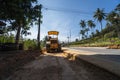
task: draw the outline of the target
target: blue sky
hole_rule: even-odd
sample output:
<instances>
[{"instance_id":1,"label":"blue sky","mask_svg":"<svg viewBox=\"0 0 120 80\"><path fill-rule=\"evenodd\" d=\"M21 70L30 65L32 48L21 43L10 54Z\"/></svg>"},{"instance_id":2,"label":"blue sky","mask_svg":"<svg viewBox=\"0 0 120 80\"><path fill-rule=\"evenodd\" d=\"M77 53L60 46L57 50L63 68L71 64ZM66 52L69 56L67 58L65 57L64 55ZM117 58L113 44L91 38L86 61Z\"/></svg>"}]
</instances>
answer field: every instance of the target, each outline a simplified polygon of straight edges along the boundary
<instances>
[{"instance_id":1,"label":"blue sky","mask_svg":"<svg viewBox=\"0 0 120 80\"><path fill-rule=\"evenodd\" d=\"M41 40L46 34L47 36L47 32L51 30L56 30L60 32L59 37L60 41L67 41L67 36L69 36L70 35L70 31L71 31L71 40L73 41L77 38L78 38L79 35L78 35L80 31L80 26L79 24L80 20L92 20L90 19L94 20L93 18L93 14L96 10L97 8L104 9L106 13L110 12L111 11L115 8L118 3L120 3L120 0L38 0L38 3L43 5L44 8L42 10L43 19L42 17L43 24L42 22L41 27ZM31 38L32 39L37 37L37 27L35 24L32 29L31 27L31 30L30 30L32 34L29 36L27 36L27 38ZM95 24L96 22L96 28L99 28L100 26L98 22L96 20ZM74 11L78 11L82 13L75 13L69 12L70 10ZM52 9L59 10L57 11L51 10L48 9ZM105 21L103 21L103 26L105 26ZM47 9L49 10L44 9L45 8L49 8ZM65 10L63 11L59 11L60 10ZM89 14L84 14L84 13L88 13Z\"/></svg>"}]
</instances>

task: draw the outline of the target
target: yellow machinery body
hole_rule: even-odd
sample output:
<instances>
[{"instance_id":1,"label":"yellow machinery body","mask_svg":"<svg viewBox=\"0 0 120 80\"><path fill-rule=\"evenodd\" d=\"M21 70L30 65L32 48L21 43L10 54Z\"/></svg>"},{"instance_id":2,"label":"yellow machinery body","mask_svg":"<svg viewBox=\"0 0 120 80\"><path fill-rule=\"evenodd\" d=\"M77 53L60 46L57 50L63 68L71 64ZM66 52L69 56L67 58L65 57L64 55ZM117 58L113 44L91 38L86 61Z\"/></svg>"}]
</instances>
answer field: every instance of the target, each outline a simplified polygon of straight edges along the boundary
<instances>
[{"instance_id":1,"label":"yellow machinery body","mask_svg":"<svg viewBox=\"0 0 120 80\"><path fill-rule=\"evenodd\" d=\"M58 36L59 32L57 31L48 31L48 37L46 41L46 48L47 52L60 52L61 50L61 46L58 40ZM52 36L51 37L51 35L52 35ZM55 36L56 36L56 37L55 38Z\"/></svg>"}]
</instances>

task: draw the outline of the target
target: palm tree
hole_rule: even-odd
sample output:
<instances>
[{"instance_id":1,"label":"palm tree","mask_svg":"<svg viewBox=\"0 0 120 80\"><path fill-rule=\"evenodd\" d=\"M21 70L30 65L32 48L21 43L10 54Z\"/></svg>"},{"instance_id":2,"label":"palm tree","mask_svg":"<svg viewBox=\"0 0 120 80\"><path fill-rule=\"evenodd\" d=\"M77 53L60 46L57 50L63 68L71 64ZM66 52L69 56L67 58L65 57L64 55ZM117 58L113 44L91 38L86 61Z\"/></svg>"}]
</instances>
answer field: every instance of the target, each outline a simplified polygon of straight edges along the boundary
<instances>
[{"instance_id":1,"label":"palm tree","mask_svg":"<svg viewBox=\"0 0 120 80\"><path fill-rule=\"evenodd\" d=\"M37 37L38 45L38 49L42 50L41 49L40 44L41 46L40 39L40 24L42 23L41 19L42 17L41 13L42 5L40 5L42 4L38 5L38 12L39 10L38 16L39 20L38 18L38 33Z\"/></svg>"},{"instance_id":2,"label":"palm tree","mask_svg":"<svg viewBox=\"0 0 120 80\"><path fill-rule=\"evenodd\" d=\"M117 15L119 15L114 11L111 12L107 15L106 20L113 24L116 22L115 17Z\"/></svg>"},{"instance_id":3,"label":"palm tree","mask_svg":"<svg viewBox=\"0 0 120 80\"><path fill-rule=\"evenodd\" d=\"M87 24L89 28L90 26L91 30L91 34L92 33L92 29L96 27L94 26L96 26L92 20L88 20Z\"/></svg>"},{"instance_id":4,"label":"palm tree","mask_svg":"<svg viewBox=\"0 0 120 80\"><path fill-rule=\"evenodd\" d=\"M99 36L100 34L99 30L96 30L96 36Z\"/></svg>"},{"instance_id":5,"label":"palm tree","mask_svg":"<svg viewBox=\"0 0 120 80\"><path fill-rule=\"evenodd\" d=\"M91 35L92 39L94 36L94 32L92 32Z\"/></svg>"},{"instance_id":6,"label":"palm tree","mask_svg":"<svg viewBox=\"0 0 120 80\"><path fill-rule=\"evenodd\" d=\"M85 32L86 24L85 20L81 20L80 23L80 27L81 25L82 30L80 30L80 34L82 34L82 39L84 39Z\"/></svg>"},{"instance_id":7,"label":"palm tree","mask_svg":"<svg viewBox=\"0 0 120 80\"><path fill-rule=\"evenodd\" d=\"M85 31L86 30L80 30L80 34L82 35L82 39L84 39Z\"/></svg>"},{"instance_id":8,"label":"palm tree","mask_svg":"<svg viewBox=\"0 0 120 80\"><path fill-rule=\"evenodd\" d=\"M35 25L38 25L38 29L37 38L37 49L40 49L41 51L41 47L40 46L41 44L40 41L41 43L40 38L40 29L42 21L41 18L42 18L42 14L41 9L42 9L42 5L40 4L41 5L36 5L34 8L34 12L36 19L35 18L36 22L35 20Z\"/></svg>"},{"instance_id":9,"label":"palm tree","mask_svg":"<svg viewBox=\"0 0 120 80\"><path fill-rule=\"evenodd\" d=\"M86 22L83 20L80 21L80 26L84 29L86 26Z\"/></svg>"},{"instance_id":10,"label":"palm tree","mask_svg":"<svg viewBox=\"0 0 120 80\"><path fill-rule=\"evenodd\" d=\"M112 27L111 23L107 22L106 25L107 31L110 32L112 30L110 28ZM113 36L113 32L112 31L110 36L109 37L110 42L112 38L111 37Z\"/></svg>"},{"instance_id":11,"label":"palm tree","mask_svg":"<svg viewBox=\"0 0 120 80\"><path fill-rule=\"evenodd\" d=\"M101 27L101 31L102 29L102 20L105 19L106 15L104 12L104 10L102 9L97 8L96 12L95 12L93 17L96 19L97 19L98 22L99 20Z\"/></svg>"},{"instance_id":12,"label":"palm tree","mask_svg":"<svg viewBox=\"0 0 120 80\"><path fill-rule=\"evenodd\" d=\"M89 28L85 28L85 32L87 33L86 37L87 35L86 39L88 36L88 34Z\"/></svg>"},{"instance_id":13,"label":"palm tree","mask_svg":"<svg viewBox=\"0 0 120 80\"><path fill-rule=\"evenodd\" d=\"M107 31L110 32L111 29L110 29L112 25L108 22L106 24Z\"/></svg>"},{"instance_id":14,"label":"palm tree","mask_svg":"<svg viewBox=\"0 0 120 80\"><path fill-rule=\"evenodd\" d=\"M117 27L118 25L117 29L118 27L118 36L120 40L120 3L116 6L115 10L117 14L116 17Z\"/></svg>"},{"instance_id":15,"label":"palm tree","mask_svg":"<svg viewBox=\"0 0 120 80\"><path fill-rule=\"evenodd\" d=\"M107 16L106 20L111 23L111 24L115 26L116 30L115 30L118 34L119 39L120 37L120 27L119 29L120 24L119 26L120 22L119 18L120 16L117 12L113 11L111 12L107 15Z\"/></svg>"},{"instance_id":16,"label":"palm tree","mask_svg":"<svg viewBox=\"0 0 120 80\"><path fill-rule=\"evenodd\" d=\"M116 6L115 10L120 12L120 3Z\"/></svg>"}]
</instances>

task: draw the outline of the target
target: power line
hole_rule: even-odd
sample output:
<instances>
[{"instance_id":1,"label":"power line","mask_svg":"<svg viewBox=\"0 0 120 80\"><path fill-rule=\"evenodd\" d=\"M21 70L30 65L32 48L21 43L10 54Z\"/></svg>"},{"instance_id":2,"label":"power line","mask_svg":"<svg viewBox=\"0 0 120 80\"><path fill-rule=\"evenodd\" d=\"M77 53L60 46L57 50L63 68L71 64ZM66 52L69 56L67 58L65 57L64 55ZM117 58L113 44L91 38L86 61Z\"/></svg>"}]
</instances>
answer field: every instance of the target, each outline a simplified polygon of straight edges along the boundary
<instances>
[{"instance_id":1,"label":"power line","mask_svg":"<svg viewBox=\"0 0 120 80\"><path fill-rule=\"evenodd\" d=\"M92 13L83 11L70 9L59 8L55 9L57 8L48 8L43 6L43 9L52 11L56 11L69 13L74 13L81 14L92 15L94 13L90 12Z\"/></svg>"},{"instance_id":2,"label":"power line","mask_svg":"<svg viewBox=\"0 0 120 80\"><path fill-rule=\"evenodd\" d=\"M92 12L88 12L80 10L71 9L59 8L52 8L44 7L43 5L43 8L44 10L55 11L68 13L74 13L87 15L93 15L94 12L90 11ZM106 15L110 13L105 13Z\"/></svg>"}]
</instances>

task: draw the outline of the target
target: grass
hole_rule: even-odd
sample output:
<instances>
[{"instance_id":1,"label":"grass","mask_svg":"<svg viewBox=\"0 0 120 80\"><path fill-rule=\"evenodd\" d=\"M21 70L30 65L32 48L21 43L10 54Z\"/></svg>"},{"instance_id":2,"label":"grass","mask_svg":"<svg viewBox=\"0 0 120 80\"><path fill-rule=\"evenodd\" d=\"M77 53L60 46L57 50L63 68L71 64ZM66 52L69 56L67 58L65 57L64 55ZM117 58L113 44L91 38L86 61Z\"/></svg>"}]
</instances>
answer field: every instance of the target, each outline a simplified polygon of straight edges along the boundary
<instances>
[{"instance_id":1,"label":"grass","mask_svg":"<svg viewBox=\"0 0 120 80\"><path fill-rule=\"evenodd\" d=\"M111 41L110 38L103 38L105 39L101 38L95 38L93 39L87 39L76 42L72 42L70 46L75 47L81 47L79 46L86 47L107 47L113 45L120 45L120 39L116 38L111 38Z\"/></svg>"}]
</instances>

